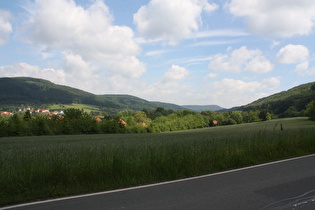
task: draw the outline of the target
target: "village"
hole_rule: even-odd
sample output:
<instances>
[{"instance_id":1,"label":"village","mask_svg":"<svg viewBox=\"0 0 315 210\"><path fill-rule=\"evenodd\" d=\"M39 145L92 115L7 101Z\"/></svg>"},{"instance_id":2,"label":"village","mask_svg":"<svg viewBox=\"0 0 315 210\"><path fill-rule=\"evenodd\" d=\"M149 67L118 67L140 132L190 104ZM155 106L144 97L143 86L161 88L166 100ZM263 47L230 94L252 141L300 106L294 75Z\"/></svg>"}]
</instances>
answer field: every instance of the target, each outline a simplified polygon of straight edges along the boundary
<instances>
[{"instance_id":1,"label":"village","mask_svg":"<svg viewBox=\"0 0 315 210\"><path fill-rule=\"evenodd\" d=\"M50 120L52 116L58 116L62 118L63 118L65 113L64 112L63 110L56 111L51 111L48 109L36 109L28 107L28 108L19 109L17 112L1 111L0 112L0 116L12 116L15 114L23 114L29 111L30 114L33 115L38 115L42 114L43 115L47 115ZM102 119L98 116L94 116L93 119L98 122L102 122ZM120 119L119 122L125 126L127 126L127 124L124 120ZM143 122L140 124L143 126L148 126Z\"/></svg>"},{"instance_id":2,"label":"village","mask_svg":"<svg viewBox=\"0 0 315 210\"><path fill-rule=\"evenodd\" d=\"M50 110L46 109L34 109L29 107L27 108L19 109L17 113L24 113L28 111L31 113L29 114L46 114L50 116L57 115L64 115L64 111L63 110L59 111L53 111L51 112ZM10 116L14 114L13 112L3 111L1 112L0 113L1 116L4 115Z\"/></svg>"}]
</instances>

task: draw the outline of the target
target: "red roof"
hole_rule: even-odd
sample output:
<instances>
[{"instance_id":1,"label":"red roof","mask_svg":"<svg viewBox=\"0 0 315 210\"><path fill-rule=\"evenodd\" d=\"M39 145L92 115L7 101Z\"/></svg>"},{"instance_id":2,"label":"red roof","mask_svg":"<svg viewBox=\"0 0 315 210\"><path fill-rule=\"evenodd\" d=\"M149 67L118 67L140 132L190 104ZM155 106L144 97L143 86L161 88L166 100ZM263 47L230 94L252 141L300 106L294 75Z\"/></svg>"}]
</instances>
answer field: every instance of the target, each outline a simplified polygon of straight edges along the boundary
<instances>
[{"instance_id":1,"label":"red roof","mask_svg":"<svg viewBox=\"0 0 315 210\"><path fill-rule=\"evenodd\" d=\"M95 117L94 120L96 120L98 122L102 122L102 121L99 117Z\"/></svg>"}]
</instances>

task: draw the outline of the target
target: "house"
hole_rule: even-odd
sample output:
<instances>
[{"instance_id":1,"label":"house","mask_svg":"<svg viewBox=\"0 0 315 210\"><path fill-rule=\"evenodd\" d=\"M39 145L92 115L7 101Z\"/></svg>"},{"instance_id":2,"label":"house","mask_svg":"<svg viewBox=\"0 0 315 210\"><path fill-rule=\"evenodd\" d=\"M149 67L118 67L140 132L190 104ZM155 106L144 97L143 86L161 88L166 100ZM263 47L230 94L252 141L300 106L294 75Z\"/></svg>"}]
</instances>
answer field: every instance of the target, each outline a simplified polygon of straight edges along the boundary
<instances>
[{"instance_id":1,"label":"house","mask_svg":"<svg viewBox=\"0 0 315 210\"><path fill-rule=\"evenodd\" d=\"M139 126L148 127L148 126L145 122L142 122L137 124Z\"/></svg>"},{"instance_id":2,"label":"house","mask_svg":"<svg viewBox=\"0 0 315 210\"><path fill-rule=\"evenodd\" d=\"M56 115L61 114L57 111L53 111L52 114L54 115Z\"/></svg>"},{"instance_id":3,"label":"house","mask_svg":"<svg viewBox=\"0 0 315 210\"><path fill-rule=\"evenodd\" d=\"M50 114L50 111L46 109L38 109L37 108L36 113L41 113Z\"/></svg>"},{"instance_id":4,"label":"house","mask_svg":"<svg viewBox=\"0 0 315 210\"><path fill-rule=\"evenodd\" d=\"M9 112L4 111L0 113L0 115L5 115L9 116L13 114L10 112Z\"/></svg>"},{"instance_id":5,"label":"house","mask_svg":"<svg viewBox=\"0 0 315 210\"><path fill-rule=\"evenodd\" d=\"M95 117L94 120L98 122L102 122L102 121L99 117Z\"/></svg>"},{"instance_id":6,"label":"house","mask_svg":"<svg viewBox=\"0 0 315 210\"><path fill-rule=\"evenodd\" d=\"M28 108L20 109L19 108L19 113L24 113L28 111L32 114L34 113L34 110L29 107Z\"/></svg>"},{"instance_id":7,"label":"house","mask_svg":"<svg viewBox=\"0 0 315 210\"><path fill-rule=\"evenodd\" d=\"M118 122L121 124L124 124L122 125L127 126L127 124L124 120L120 119Z\"/></svg>"}]
</instances>

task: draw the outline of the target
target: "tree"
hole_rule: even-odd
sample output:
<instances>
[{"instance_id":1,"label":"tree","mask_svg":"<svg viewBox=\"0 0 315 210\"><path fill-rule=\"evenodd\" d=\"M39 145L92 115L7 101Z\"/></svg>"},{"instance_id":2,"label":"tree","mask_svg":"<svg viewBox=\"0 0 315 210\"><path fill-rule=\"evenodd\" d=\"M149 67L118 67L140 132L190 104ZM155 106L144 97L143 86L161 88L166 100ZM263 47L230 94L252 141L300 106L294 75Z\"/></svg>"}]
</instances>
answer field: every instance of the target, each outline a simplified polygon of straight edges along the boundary
<instances>
[{"instance_id":1,"label":"tree","mask_svg":"<svg viewBox=\"0 0 315 210\"><path fill-rule=\"evenodd\" d=\"M31 110L27 110L24 114L23 120L24 119L26 121L30 121L32 118L30 111Z\"/></svg>"},{"instance_id":2,"label":"tree","mask_svg":"<svg viewBox=\"0 0 315 210\"><path fill-rule=\"evenodd\" d=\"M243 118L242 113L241 111L234 111L230 114L230 118L232 118L237 124L241 124L243 122Z\"/></svg>"},{"instance_id":3,"label":"tree","mask_svg":"<svg viewBox=\"0 0 315 210\"><path fill-rule=\"evenodd\" d=\"M306 114L309 118L311 120L315 120L315 101L311 101L313 102L308 103L306 107Z\"/></svg>"},{"instance_id":4,"label":"tree","mask_svg":"<svg viewBox=\"0 0 315 210\"><path fill-rule=\"evenodd\" d=\"M261 110L259 114L259 118L264 121L271 120L271 114L266 110Z\"/></svg>"},{"instance_id":5,"label":"tree","mask_svg":"<svg viewBox=\"0 0 315 210\"><path fill-rule=\"evenodd\" d=\"M35 118L31 121L31 125L32 134L37 136L42 135L52 135L53 133L50 126L49 127L47 123L48 121L49 120L45 117L39 116Z\"/></svg>"},{"instance_id":6,"label":"tree","mask_svg":"<svg viewBox=\"0 0 315 210\"><path fill-rule=\"evenodd\" d=\"M8 132L10 136L24 136L28 135L28 132L27 127L25 121L22 120L18 114L15 114L9 119L8 124Z\"/></svg>"},{"instance_id":7,"label":"tree","mask_svg":"<svg viewBox=\"0 0 315 210\"><path fill-rule=\"evenodd\" d=\"M141 111L135 111L133 117L134 115L134 119L136 123L140 123L145 122L143 123L149 124L151 121L151 119L147 118L147 116L145 112Z\"/></svg>"},{"instance_id":8,"label":"tree","mask_svg":"<svg viewBox=\"0 0 315 210\"><path fill-rule=\"evenodd\" d=\"M83 114L83 110L73 108L69 108L64 111L65 119L69 119L73 120L74 119L78 119L82 118Z\"/></svg>"}]
</instances>

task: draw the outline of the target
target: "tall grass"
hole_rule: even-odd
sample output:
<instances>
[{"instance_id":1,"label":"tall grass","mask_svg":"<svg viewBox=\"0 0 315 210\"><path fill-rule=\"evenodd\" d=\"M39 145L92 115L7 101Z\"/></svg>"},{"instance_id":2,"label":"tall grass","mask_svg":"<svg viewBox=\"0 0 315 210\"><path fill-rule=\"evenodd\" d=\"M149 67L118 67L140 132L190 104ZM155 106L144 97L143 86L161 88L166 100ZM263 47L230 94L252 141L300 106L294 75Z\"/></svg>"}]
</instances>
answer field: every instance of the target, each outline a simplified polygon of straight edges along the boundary
<instances>
[{"instance_id":1,"label":"tall grass","mask_svg":"<svg viewBox=\"0 0 315 210\"><path fill-rule=\"evenodd\" d=\"M135 134L60 136L32 137L4 138L0 139L0 205L4 205L40 199L120 188L193 176L266 162L315 152L315 123L302 118L287 120L203 129L189 131L157 134Z\"/></svg>"}]
</instances>

